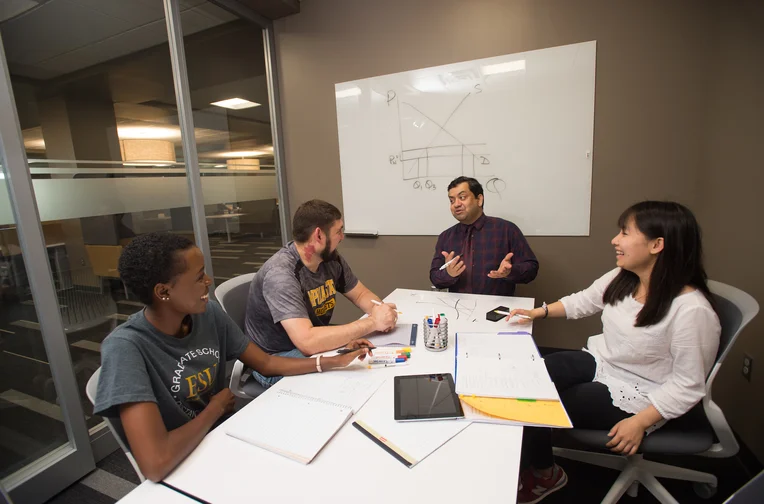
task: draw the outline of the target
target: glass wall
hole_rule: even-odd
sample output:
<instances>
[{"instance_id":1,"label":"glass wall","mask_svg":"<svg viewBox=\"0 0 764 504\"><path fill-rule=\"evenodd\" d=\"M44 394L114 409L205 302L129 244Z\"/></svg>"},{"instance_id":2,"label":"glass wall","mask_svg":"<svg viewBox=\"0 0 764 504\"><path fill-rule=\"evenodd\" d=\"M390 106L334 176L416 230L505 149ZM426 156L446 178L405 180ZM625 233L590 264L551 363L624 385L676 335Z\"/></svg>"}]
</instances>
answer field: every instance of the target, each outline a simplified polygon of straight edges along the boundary
<instances>
[{"instance_id":1,"label":"glass wall","mask_svg":"<svg viewBox=\"0 0 764 504\"><path fill-rule=\"evenodd\" d=\"M92 414L92 406L85 394L85 384L100 364L100 344L112 329L144 306L121 284L116 265L121 252L134 236L153 231L166 231L193 236L188 189L184 166L177 158L182 147L162 1L141 2L102 2L97 9L54 1L0 25L15 98L46 245L50 253L59 306L89 429L102 421ZM225 21L205 13L203 5L185 8L183 19L198 20L187 24L200 31ZM48 380L28 375L28 382L40 381L33 391L37 400L56 405L57 397ZM24 327L23 336L31 350L42 338L32 318ZM22 276L12 282L21 306L33 306ZM56 16L58 30L50 30L50 18ZM9 223L9 214L0 215L0 225Z\"/></svg>"},{"instance_id":2,"label":"glass wall","mask_svg":"<svg viewBox=\"0 0 764 504\"><path fill-rule=\"evenodd\" d=\"M196 136L196 141L205 198L205 211L215 280L217 285L232 277L255 272L282 245L269 104L262 33L245 20L237 19L194 34L183 24L184 43ZM205 1L208 10L222 18L226 12Z\"/></svg>"},{"instance_id":3,"label":"glass wall","mask_svg":"<svg viewBox=\"0 0 764 504\"><path fill-rule=\"evenodd\" d=\"M157 230L185 235L194 239L189 183L184 156L163 1L159 0L79 2L48 0L9 13L0 5L0 30L30 176L65 338L87 426L93 439L106 431L85 393L86 384L100 364L100 347L105 336L143 306L120 281L116 263L122 250L135 236ZM204 0L179 0L180 13L201 179L202 201L194 202L196 208L204 208L210 243L216 284L239 274L253 272L282 245L261 27L244 21ZM50 370L50 360L44 348L50 337L42 333L33 296L6 186L0 188L0 474L1 480L69 443L60 405L62 400Z\"/></svg>"},{"instance_id":4,"label":"glass wall","mask_svg":"<svg viewBox=\"0 0 764 504\"><path fill-rule=\"evenodd\" d=\"M11 208L4 170L0 170L0 213L6 216L0 225L0 413L0 480L68 444L69 440L61 409L56 400L57 392L49 364L49 359L41 337L37 313L19 243L15 220ZM52 267L56 262L56 250L51 248L49 256Z\"/></svg>"}]
</instances>

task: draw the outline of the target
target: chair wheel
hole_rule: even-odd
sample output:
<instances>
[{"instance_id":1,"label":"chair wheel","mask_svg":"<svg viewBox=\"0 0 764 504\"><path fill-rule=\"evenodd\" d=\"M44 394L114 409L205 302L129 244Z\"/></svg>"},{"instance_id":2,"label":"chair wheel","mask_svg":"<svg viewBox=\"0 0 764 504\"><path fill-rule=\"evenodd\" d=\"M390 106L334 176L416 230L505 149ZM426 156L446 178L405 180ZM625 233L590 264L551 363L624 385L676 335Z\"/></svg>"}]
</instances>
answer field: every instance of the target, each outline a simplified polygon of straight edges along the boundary
<instances>
[{"instance_id":1,"label":"chair wheel","mask_svg":"<svg viewBox=\"0 0 764 504\"><path fill-rule=\"evenodd\" d=\"M697 496L703 499L709 499L716 495L718 488L716 485L712 485L707 483L703 483L695 482L693 485L693 489Z\"/></svg>"}]
</instances>

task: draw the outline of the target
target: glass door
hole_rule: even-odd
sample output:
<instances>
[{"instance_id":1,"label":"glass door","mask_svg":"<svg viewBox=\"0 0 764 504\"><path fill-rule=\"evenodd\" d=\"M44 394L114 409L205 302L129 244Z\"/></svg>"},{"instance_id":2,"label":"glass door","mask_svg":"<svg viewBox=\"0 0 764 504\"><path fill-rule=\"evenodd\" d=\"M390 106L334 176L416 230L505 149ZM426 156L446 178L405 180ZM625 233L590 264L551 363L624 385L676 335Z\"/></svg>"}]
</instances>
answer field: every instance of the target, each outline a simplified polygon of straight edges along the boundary
<instances>
[{"instance_id":1,"label":"glass door","mask_svg":"<svg viewBox=\"0 0 764 504\"><path fill-rule=\"evenodd\" d=\"M16 502L41 502L94 469L94 462L82 408L77 398L77 388L56 300L52 265L59 260L55 250L45 247L32 194L32 187L12 97L2 45L0 40L0 128L0 287L0 424L0 480Z\"/></svg>"},{"instance_id":2,"label":"glass door","mask_svg":"<svg viewBox=\"0 0 764 504\"><path fill-rule=\"evenodd\" d=\"M82 2L51 0L0 22L5 71L0 77L14 99L2 107L3 139L17 138L17 153L4 164L26 182L28 192L22 195L1 187L0 204L0 348L0 477L18 502L42 502L91 471L96 460L117 447L112 435L84 393L89 379L100 366L102 341L115 327L144 306L120 282L116 264L123 248L137 235L157 231L184 234L194 239L186 166L184 162L164 6L162 0ZM223 23L199 0L184 0L179 3L180 18L197 32ZM37 236L37 245L19 238L7 194L13 194ZM48 276L49 297L42 301L33 287L32 272ZM58 458L69 472L60 474L49 458L66 452L77 459ZM50 310L55 318L49 331L44 325L41 310ZM53 368L60 367L70 380L64 387ZM33 263L28 256L36 251L40 257ZM80 434L75 443L71 423Z\"/></svg>"},{"instance_id":3,"label":"glass door","mask_svg":"<svg viewBox=\"0 0 764 504\"><path fill-rule=\"evenodd\" d=\"M205 0L78 1L50 0L11 10L0 8L0 250L0 480L16 502L41 503L94 469L94 463L117 446L85 394L87 382L100 365L100 345L112 329L144 306L120 282L116 263L123 248L137 235L157 231L187 235L205 249L215 243L210 255L218 282L256 269L282 245L284 205L277 185L268 97L267 62L263 55L262 30ZM178 44L188 55L187 73L173 68L171 54L179 55ZM165 7L172 13L170 24L184 40L169 45ZM195 147L185 156L181 130L187 131L191 122ZM175 88L182 81L191 104L178 106ZM200 178L193 167L200 157ZM198 219L207 223L197 234ZM193 206L189 186L197 197Z\"/></svg>"}]
</instances>

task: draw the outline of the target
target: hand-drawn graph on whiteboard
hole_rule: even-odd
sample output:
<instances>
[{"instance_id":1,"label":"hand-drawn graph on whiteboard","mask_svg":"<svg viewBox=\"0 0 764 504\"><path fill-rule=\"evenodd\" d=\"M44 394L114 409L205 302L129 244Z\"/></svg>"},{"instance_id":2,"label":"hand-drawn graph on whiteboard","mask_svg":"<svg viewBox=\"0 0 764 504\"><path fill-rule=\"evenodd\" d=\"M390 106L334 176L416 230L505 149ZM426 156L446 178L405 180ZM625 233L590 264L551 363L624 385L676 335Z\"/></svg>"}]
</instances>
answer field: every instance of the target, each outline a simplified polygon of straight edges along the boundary
<instances>
[{"instance_id":1,"label":"hand-drawn graph on whiteboard","mask_svg":"<svg viewBox=\"0 0 764 504\"><path fill-rule=\"evenodd\" d=\"M345 225L348 231L375 231L380 234L435 235L455 224L448 205L447 185L458 176L475 177L484 187L486 213L515 222L526 235L585 235L589 234L596 42L583 43L380 76L335 85Z\"/></svg>"},{"instance_id":2,"label":"hand-drawn graph on whiteboard","mask_svg":"<svg viewBox=\"0 0 764 504\"><path fill-rule=\"evenodd\" d=\"M394 106L399 130L400 142L400 150L395 154L391 154L388 159L391 165L400 167L402 181L414 180L412 188L436 190L438 186L434 179L443 178L446 183L460 176L487 179L485 190L495 193L501 198L501 193L506 187L506 183L495 175L491 163L489 149L486 142L466 143L458 136L452 132L452 125L460 121L459 111L463 107L468 108L482 91L481 84L477 84L461 97L454 96L459 100L452 109L426 111L421 109L409 99L400 99L396 90L387 90L386 97L388 106ZM425 143L417 142L419 130L431 139Z\"/></svg>"}]
</instances>

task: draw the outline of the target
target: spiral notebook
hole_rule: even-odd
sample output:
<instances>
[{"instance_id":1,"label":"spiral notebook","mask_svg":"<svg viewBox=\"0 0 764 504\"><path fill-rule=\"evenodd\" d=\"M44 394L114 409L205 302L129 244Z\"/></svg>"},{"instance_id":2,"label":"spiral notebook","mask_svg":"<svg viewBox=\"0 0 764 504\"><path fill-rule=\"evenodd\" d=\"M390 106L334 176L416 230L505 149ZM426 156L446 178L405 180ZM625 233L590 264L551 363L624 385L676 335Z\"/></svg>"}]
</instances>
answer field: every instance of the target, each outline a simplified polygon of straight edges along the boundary
<instances>
[{"instance_id":1,"label":"spiral notebook","mask_svg":"<svg viewBox=\"0 0 764 504\"><path fill-rule=\"evenodd\" d=\"M381 385L384 379L360 375L356 372L338 372L292 377L288 386L268 391L249 404L225 424L226 434L240 440L305 464L309 464L335 434Z\"/></svg>"},{"instance_id":2,"label":"spiral notebook","mask_svg":"<svg viewBox=\"0 0 764 504\"><path fill-rule=\"evenodd\" d=\"M280 390L273 393L264 395L251 403L257 407L243 415L233 416L229 422L234 424L227 427L226 433L232 437L305 464L309 464L326 444L353 414L352 407L334 403L284 390Z\"/></svg>"}]
</instances>

